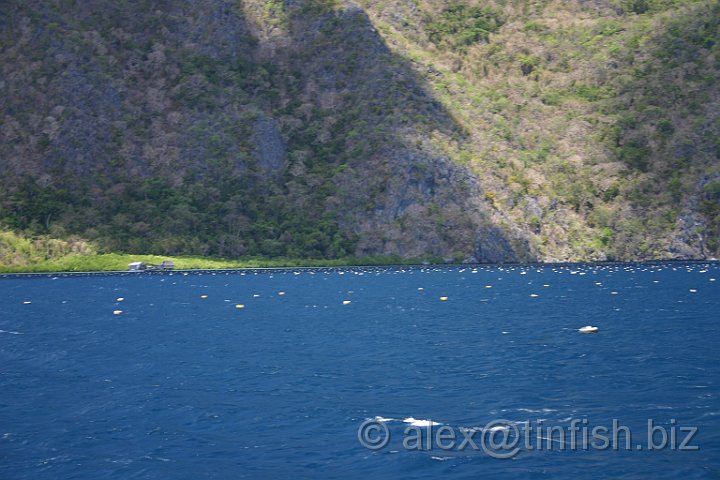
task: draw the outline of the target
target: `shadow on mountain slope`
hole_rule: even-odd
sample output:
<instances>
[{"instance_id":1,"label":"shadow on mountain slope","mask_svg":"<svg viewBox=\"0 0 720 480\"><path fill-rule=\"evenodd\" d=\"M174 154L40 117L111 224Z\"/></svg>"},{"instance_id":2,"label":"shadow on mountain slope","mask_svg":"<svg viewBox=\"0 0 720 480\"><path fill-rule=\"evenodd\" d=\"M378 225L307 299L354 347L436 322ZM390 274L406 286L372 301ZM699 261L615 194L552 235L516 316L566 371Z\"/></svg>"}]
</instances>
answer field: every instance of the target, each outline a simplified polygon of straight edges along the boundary
<instances>
[{"instance_id":1,"label":"shadow on mountain slope","mask_svg":"<svg viewBox=\"0 0 720 480\"><path fill-rule=\"evenodd\" d=\"M14 228L58 235L79 234L98 241L105 249L141 252L213 254L232 256L246 254L337 257L352 253L427 256L498 262L530 259L528 245L518 233L511 234L491 221L478 178L434 150L426 140L432 134L461 138L463 133L430 94L407 61L390 52L359 7L334 8L324 1L290 2L277 12L257 11L257 4L225 1L116 3L96 0L88 2L10 2L0 30L3 110L1 160L7 173L2 180L5 193L0 201L0 220Z\"/></svg>"},{"instance_id":2,"label":"shadow on mountain slope","mask_svg":"<svg viewBox=\"0 0 720 480\"><path fill-rule=\"evenodd\" d=\"M335 170L332 179L333 188L326 200L327 209L337 214L341 227L359 238L356 253L361 254L381 253L408 257L431 255L449 258L498 262L530 259L529 248L518 233L512 238L491 220L480 183L469 171L435 150L428 140L433 134L460 140L466 135L440 103L433 98L425 84L407 60L391 52L362 9L352 5L341 10L325 7L322 2L304 2L303 7L289 8L286 28L291 41L271 49L275 60L300 76L290 102L303 102L295 111L311 108L314 113L307 121L298 122L298 131L289 131L291 157L287 180L291 186L304 182L302 176L292 176L293 171L305 172L323 161Z\"/></svg>"}]
</instances>

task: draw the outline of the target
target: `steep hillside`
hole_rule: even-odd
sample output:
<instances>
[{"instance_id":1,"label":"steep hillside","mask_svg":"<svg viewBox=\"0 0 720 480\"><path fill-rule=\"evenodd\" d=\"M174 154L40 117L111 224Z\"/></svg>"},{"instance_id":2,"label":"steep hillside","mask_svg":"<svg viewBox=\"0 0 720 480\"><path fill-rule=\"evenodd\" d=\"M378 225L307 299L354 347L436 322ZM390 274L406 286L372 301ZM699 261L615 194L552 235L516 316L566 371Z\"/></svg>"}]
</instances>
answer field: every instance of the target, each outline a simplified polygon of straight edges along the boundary
<instances>
[{"instance_id":1,"label":"steep hillside","mask_svg":"<svg viewBox=\"0 0 720 480\"><path fill-rule=\"evenodd\" d=\"M667 1L483 2L482 12L457 4L428 1L391 3L367 2L374 21L393 49L412 59L417 70L425 72L435 95L469 134L467 141L445 142L445 150L456 162L467 165L480 177L495 208L508 214L526 232L544 259L633 259L718 256L717 196L713 182L720 179L718 156L718 48L720 11L717 2ZM489 29L481 23L493 20Z\"/></svg>"},{"instance_id":2,"label":"steep hillside","mask_svg":"<svg viewBox=\"0 0 720 480\"><path fill-rule=\"evenodd\" d=\"M445 2L428 0L296 1L23 1L1 1L0 32L0 225L25 234L90 240L102 251L168 254L254 255L327 258L355 255L431 256L460 261L585 260L706 257L720 254L720 130L718 96L720 6L717 1L619 0Z\"/></svg>"}]
</instances>

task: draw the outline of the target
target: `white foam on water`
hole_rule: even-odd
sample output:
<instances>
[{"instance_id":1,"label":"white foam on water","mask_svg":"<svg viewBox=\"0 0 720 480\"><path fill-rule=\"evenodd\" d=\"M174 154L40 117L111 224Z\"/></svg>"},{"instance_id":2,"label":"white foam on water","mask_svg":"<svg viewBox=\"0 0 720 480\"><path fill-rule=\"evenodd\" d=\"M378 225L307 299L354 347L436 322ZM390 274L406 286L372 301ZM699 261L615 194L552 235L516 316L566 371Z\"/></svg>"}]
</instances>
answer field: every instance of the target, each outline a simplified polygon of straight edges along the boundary
<instances>
[{"instance_id":1,"label":"white foam on water","mask_svg":"<svg viewBox=\"0 0 720 480\"><path fill-rule=\"evenodd\" d=\"M22 332L10 331L0 330L0 333L5 333L15 335L20 335L24 334Z\"/></svg>"},{"instance_id":2,"label":"white foam on water","mask_svg":"<svg viewBox=\"0 0 720 480\"><path fill-rule=\"evenodd\" d=\"M459 427L459 429L461 432L465 432L469 433L481 431L483 429L480 427Z\"/></svg>"},{"instance_id":3,"label":"white foam on water","mask_svg":"<svg viewBox=\"0 0 720 480\"><path fill-rule=\"evenodd\" d=\"M538 440L543 440L558 443L562 445L563 445L566 443L560 439L549 437L538 436Z\"/></svg>"},{"instance_id":4,"label":"white foam on water","mask_svg":"<svg viewBox=\"0 0 720 480\"><path fill-rule=\"evenodd\" d=\"M493 426L487 430L488 432L505 431L510 429L510 427L508 426Z\"/></svg>"},{"instance_id":5,"label":"white foam on water","mask_svg":"<svg viewBox=\"0 0 720 480\"><path fill-rule=\"evenodd\" d=\"M383 416L377 416L372 419L373 420L379 422L385 423L394 421L398 421L398 419L382 417Z\"/></svg>"},{"instance_id":6,"label":"white foam on water","mask_svg":"<svg viewBox=\"0 0 720 480\"><path fill-rule=\"evenodd\" d=\"M555 412L558 410L554 409L545 408L539 409L535 409L519 408L515 411L530 413L546 413Z\"/></svg>"},{"instance_id":7,"label":"white foam on water","mask_svg":"<svg viewBox=\"0 0 720 480\"><path fill-rule=\"evenodd\" d=\"M440 461L444 461L449 460L453 457L446 457L432 456L431 459L433 460Z\"/></svg>"},{"instance_id":8,"label":"white foam on water","mask_svg":"<svg viewBox=\"0 0 720 480\"><path fill-rule=\"evenodd\" d=\"M422 427L426 427L430 426L441 425L440 423L434 422L428 419L424 420L419 420L412 417L408 417L403 420L404 423L408 423L413 426Z\"/></svg>"}]
</instances>

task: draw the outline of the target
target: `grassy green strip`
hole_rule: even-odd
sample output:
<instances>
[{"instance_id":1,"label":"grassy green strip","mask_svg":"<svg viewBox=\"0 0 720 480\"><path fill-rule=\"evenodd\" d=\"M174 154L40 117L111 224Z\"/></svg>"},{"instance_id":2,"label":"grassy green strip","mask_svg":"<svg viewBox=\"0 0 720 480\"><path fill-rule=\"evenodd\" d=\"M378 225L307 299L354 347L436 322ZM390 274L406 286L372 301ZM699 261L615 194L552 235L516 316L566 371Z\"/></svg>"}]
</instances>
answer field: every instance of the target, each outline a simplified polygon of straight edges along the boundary
<instances>
[{"instance_id":1,"label":"grassy green strip","mask_svg":"<svg viewBox=\"0 0 720 480\"><path fill-rule=\"evenodd\" d=\"M270 268L291 267L333 267L337 266L418 264L422 263L422 259L405 259L389 256L353 257L329 260L325 259L259 258L226 259L196 256L185 256L173 257L150 255L117 254L116 253L78 256L71 255L22 266L8 266L0 265L0 273L35 273L68 272L115 271L128 270L128 264L137 261L152 264L159 264L164 260L172 260L178 270L194 269Z\"/></svg>"}]
</instances>

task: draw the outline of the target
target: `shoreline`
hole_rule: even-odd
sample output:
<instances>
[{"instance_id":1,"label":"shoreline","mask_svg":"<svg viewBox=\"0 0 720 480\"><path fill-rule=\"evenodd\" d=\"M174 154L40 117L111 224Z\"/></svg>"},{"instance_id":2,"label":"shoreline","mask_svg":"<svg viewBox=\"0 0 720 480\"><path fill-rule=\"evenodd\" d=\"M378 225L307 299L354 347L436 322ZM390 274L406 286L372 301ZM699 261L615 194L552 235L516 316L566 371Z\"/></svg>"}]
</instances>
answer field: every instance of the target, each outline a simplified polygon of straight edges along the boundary
<instances>
[{"instance_id":1,"label":"shoreline","mask_svg":"<svg viewBox=\"0 0 720 480\"><path fill-rule=\"evenodd\" d=\"M173 261L177 267L173 271L191 271L252 269L315 268L392 265L417 265L438 263L437 259L403 259L398 257L384 256L350 257L339 259L262 258L254 257L231 259L212 257L184 256L137 255L112 253L81 256L66 256L23 265L0 265L0 275L64 274L111 273L159 273L155 271L132 272L127 268L130 263L139 261L148 264L159 264L165 260Z\"/></svg>"},{"instance_id":2,"label":"shoreline","mask_svg":"<svg viewBox=\"0 0 720 480\"><path fill-rule=\"evenodd\" d=\"M385 262L363 262L360 257L356 263L351 261L344 263L340 260L311 260L304 262L298 259L289 259L284 265L282 260L260 259L237 261L210 258L206 261L218 264L214 266L179 268L171 270L135 271L124 269L100 269L73 270L53 269L31 271L16 270L12 267L0 266L0 278L14 278L37 277L61 275L67 276L110 275L148 275L191 274L210 272L217 273L294 270L370 268L392 268L396 267L415 268L469 268L506 267L537 268L583 266L644 265L673 264L719 264L720 260L714 259L662 259L627 261L530 262L484 263L459 263L431 262L415 259L402 262L393 261ZM277 265L259 265L263 263L277 263ZM182 257L166 257L176 259L182 259ZM224 262L231 265L222 265Z\"/></svg>"}]
</instances>

